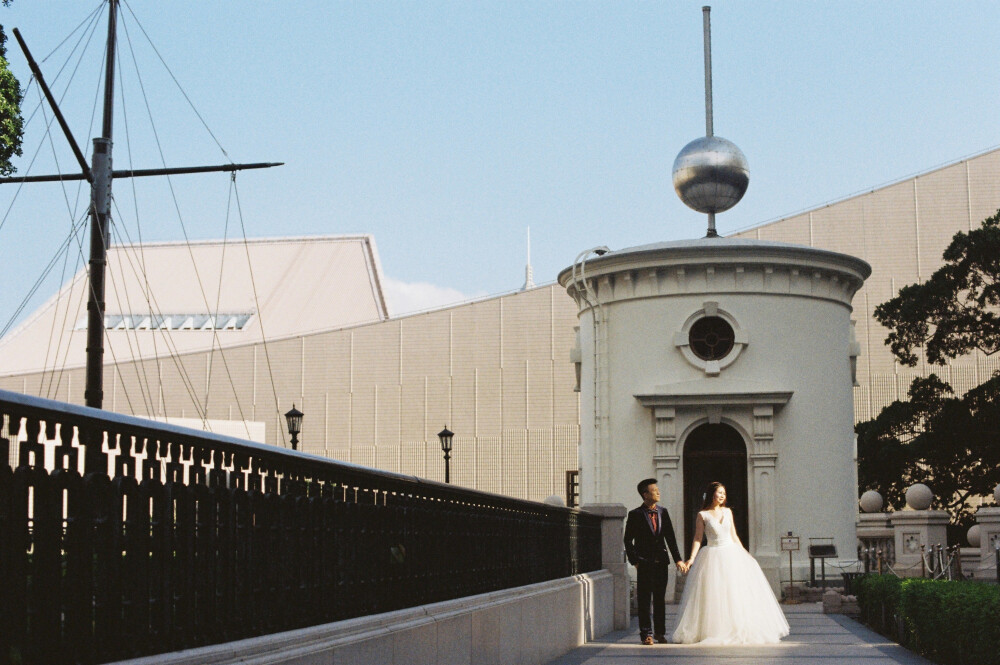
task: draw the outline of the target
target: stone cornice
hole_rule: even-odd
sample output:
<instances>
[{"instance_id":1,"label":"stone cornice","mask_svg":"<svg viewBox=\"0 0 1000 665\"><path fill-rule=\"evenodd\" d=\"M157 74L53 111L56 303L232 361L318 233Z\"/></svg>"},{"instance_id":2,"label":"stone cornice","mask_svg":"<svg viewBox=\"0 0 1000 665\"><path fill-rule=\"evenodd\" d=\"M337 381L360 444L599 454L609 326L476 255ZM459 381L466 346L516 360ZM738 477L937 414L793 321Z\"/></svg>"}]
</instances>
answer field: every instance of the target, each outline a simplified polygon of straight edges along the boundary
<instances>
[{"instance_id":1,"label":"stone cornice","mask_svg":"<svg viewBox=\"0 0 1000 665\"><path fill-rule=\"evenodd\" d=\"M588 285L590 300L605 304L629 299L697 294L750 293L808 297L835 301L850 307L851 300L872 270L867 263L853 256L810 247L778 243L724 239L710 240L699 240L651 245L612 252L588 261L582 274ZM559 282L574 296L577 288L572 282L572 268L559 274ZM581 301L584 310L590 305Z\"/></svg>"},{"instance_id":2,"label":"stone cornice","mask_svg":"<svg viewBox=\"0 0 1000 665\"><path fill-rule=\"evenodd\" d=\"M645 407L714 406L753 406L770 405L776 407L782 406L788 402L793 394L792 390L784 391L777 390L769 391L692 391L674 392L669 386L659 387L653 392L633 395Z\"/></svg>"}]
</instances>

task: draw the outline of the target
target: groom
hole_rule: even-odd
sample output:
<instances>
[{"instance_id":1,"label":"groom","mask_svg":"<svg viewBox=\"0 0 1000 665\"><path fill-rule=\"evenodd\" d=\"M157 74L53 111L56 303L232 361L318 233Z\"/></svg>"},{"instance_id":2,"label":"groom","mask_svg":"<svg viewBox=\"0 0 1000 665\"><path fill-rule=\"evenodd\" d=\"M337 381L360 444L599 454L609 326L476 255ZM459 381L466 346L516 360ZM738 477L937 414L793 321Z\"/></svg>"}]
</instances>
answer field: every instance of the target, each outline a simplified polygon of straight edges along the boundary
<instances>
[{"instance_id":1,"label":"groom","mask_svg":"<svg viewBox=\"0 0 1000 665\"><path fill-rule=\"evenodd\" d=\"M660 643L667 643L665 621L665 596L671 556L679 572L684 572L686 567L681 558L670 519L665 508L658 505L660 494L655 477L638 482L637 489L643 500L643 504L628 513L625 529L624 544L628 561L637 568L637 582L638 612L641 643L652 646L654 639ZM652 601L653 625L650 620L650 605Z\"/></svg>"}]
</instances>

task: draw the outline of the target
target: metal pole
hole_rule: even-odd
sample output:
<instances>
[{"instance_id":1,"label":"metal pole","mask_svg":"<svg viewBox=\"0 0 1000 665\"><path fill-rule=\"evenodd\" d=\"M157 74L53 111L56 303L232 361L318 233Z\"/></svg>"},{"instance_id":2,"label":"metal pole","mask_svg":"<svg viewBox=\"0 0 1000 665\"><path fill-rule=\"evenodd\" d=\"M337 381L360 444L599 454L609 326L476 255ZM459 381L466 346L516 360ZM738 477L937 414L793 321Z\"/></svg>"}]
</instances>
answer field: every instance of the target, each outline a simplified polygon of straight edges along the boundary
<instances>
[{"instance_id":1,"label":"metal pole","mask_svg":"<svg viewBox=\"0 0 1000 665\"><path fill-rule=\"evenodd\" d=\"M450 484L450 452L445 451L444 455L445 463L445 482Z\"/></svg>"},{"instance_id":2,"label":"metal pole","mask_svg":"<svg viewBox=\"0 0 1000 665\"><path fill-rule=\"evenodd\" d=\"M268 168L283 165L283 163L267 163L229 164L210 166L186 167L173 167L149 169L112 170L112 178L116 179L168 175L192 174L214 172L234 172L239 170ZM14 176L0 178L0 184L9 183L40 182L55 182L91 179L89 165L85 174L59 174L30 176Z\"/></svg>"},{"instance_id":3,"label":"metal pole","mask_svg":"<svg viewBox=\"0 0 1000 665\"><path fill-rule=\"evenodd\" d=\"M710 137L714 135L713 118L712 79L711 48L710 6L703 6L704 61L705 77L705 103L706 125L706 136ZM708 212L708 227L706 237L718 237L715 221L715 212Z\"/></svg>"},{"instance_id":4,"label":"metal pole","mask_svg":"<svg viewBox=\"0 0 1000 665\"><path fill-rule=\"evenodd\" d=\"M30 69L52 110L58 123L62 129L81 168L82 174L79 178L93 182L91 171L81 150L72 134L64 117L56 102L54 97L43 76L41 71L30 52L18 29L14 28L13 33L27 60Z\"/></svg>"},{"instance_id":5,"label":"metal pole","mask_svg":"<svg viewBox=\"0 0 1000 665\"><path fill-rule=\"evenodd\" d=\"M703 6L703 15L704 49L705 85L706 127L706 136L713 137L713 118L712 85L711 42L710 11L710 6Z\"/></svg>"},{"instance_id":6,"label":"metal pole","mask_svg":"<svg viewBox=\"0 0 1000 665\"><path fill-rule=\"evenodd\" d=\"M795 604L794 593L795 589L794 588L793 560L793 551L790 549L788 553L789 555L789 604Z\"/></svg>"},{"instance_id":7,"label":"metal pole","mask_svg":"<svg viewBox=\"0 0 1000 665\"><path fill-rule=\"evenodd\" d=\"M88 318L85 402L88 407L103 408L103 364L104 348L105 276L107 249L109 242L109 230L112 177L112 142L116 28L118 0L109 0L109 6L102 136L93 140L92 172L91 231L89 270Z\"/></svg>"}]
</instances>

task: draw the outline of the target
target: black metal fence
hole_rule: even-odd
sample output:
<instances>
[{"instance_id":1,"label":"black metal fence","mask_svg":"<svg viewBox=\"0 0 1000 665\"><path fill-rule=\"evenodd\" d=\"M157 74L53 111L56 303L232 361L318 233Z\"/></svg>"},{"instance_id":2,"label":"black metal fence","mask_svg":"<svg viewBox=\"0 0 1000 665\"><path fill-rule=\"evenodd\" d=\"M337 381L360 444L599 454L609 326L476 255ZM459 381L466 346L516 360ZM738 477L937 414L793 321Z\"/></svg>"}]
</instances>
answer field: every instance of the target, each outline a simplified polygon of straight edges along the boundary
<instances>
[{"instance_id":1,"label":"black metal fence","mask_svg":"<svg viewBox=\"0 0 1000 665\"><path fill-rule=\"evenodd\" d=\"M0 394L0 664L98 663L239 639L560 578L601 568L600 518L587 513L463 489L240 440L8 392Z\"/></svg>"}]
</instances>

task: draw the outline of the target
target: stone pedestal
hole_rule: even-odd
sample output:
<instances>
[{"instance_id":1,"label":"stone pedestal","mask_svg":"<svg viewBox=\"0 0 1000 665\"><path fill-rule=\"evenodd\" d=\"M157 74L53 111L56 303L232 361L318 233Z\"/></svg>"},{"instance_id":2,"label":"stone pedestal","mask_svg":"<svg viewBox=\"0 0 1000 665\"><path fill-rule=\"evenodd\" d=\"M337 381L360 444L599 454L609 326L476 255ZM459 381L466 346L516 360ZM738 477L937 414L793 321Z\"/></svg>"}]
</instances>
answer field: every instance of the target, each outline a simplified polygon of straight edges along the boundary
<instances>
[{"instance_id":1,"label":"stone pedestal","mask_svg":"<svg viewBox=\"0 0 1000 665\"><path fill-rule=\"evenodd\" d=\"M997 571L996 564L997 558L996 551L1000 543L1000 507L981 507L975 515L976 521L980 528L979 566L974 575L976 579L997 579Z\"/></svg>"},{"instance_id":2,"label":"stone pedestal","mask_svg":"<svg viewBox=\"0 0 1000 665\"><path fill-rule=\"evenodd\" d=\"M630 587L630 577L627 570L624 553L624 521L627 515L627 509L621 504L604 504L592 503L581 506L581 510L602 516L602 566L613 574L614 582L614 630L624 630L629 627L630 615L629 593Z\"/></svg>"},{"instance_id":3,"label":"stone pedestal","mask_svg":"<svg viewBox=\"0 0 1000 665\"><path fill-rule=\"evenodd\" d=\"M920 577L924 571L921 559L922 553L939 544L943 547L947 547L947 537L946 528L950 520L948 513L943 511L923 510L903 510L891 514L890 519L894 534L895 562L893 569L900 577Z\"/></svg>"}]
</instances>

